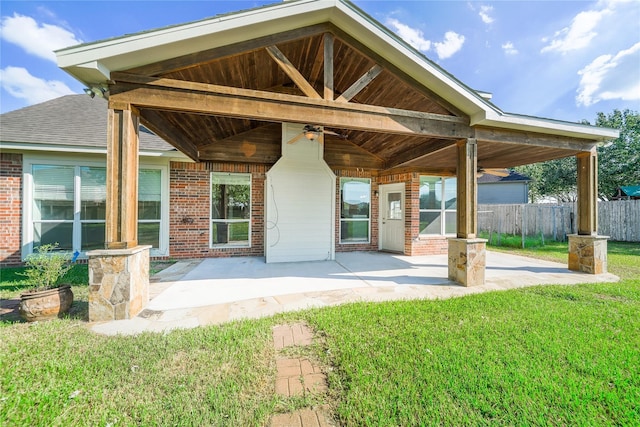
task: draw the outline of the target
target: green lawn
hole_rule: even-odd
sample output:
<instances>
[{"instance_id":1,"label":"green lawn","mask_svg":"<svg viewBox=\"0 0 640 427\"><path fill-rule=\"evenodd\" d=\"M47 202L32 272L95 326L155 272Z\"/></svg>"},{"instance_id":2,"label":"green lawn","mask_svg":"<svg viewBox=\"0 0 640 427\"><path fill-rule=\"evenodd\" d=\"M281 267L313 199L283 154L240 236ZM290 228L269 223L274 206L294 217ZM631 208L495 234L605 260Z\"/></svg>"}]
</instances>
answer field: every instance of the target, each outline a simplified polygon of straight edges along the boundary
<instances>
[{"instance_id":1,"label":"green lawn","mask_svg":"<svg viewBox=\"0 0 640 427\"><path fill-rule=\"evenodd\" d=\"M300 406L305 402L279 399L274 395L275 363L271 339L271 326L287 321L304 320L316 329L319 338L310 355L325 364L331 391L326 398L341 425L637 425L640 414L640 244L609 243L609 270L624 278L620 283L535 287L445 300L354 304L163 334L146 334L135 337L103 337L87 330L85 321L73 318L35 324L0 322L0 425L16 426L95 425L265 425L272 413ZM533 251L536 256L566 261L566 244L553 244ZM4 271L0 286L5 286Z\"/></svg>"}]
</instances>

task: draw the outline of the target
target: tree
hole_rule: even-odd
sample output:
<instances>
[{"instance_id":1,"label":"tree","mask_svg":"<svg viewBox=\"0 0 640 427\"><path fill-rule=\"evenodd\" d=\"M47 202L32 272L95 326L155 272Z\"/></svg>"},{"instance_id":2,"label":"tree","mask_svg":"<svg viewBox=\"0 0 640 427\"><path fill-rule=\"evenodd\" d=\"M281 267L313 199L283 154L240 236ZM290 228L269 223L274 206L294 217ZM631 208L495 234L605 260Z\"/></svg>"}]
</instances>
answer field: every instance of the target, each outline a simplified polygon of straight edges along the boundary
<instances>
[{"instance_id":1,"label":"tree","mask_svg":"<svg viewBox=\"0 0 640 427\"><path fill-rule=\"evenodd\" d=\"M575 156L569 157L517 167L516 171L530 177L532 181L529 186L530 196L531 202L537 202L546 197L552 197L561 202L570 202L576 200L577 192L577 169Z\"/></svg>"},{"instance_id":2,"label":"tree","mask_svg":"<svg viewBox=\"0 0 640 427\"><path fill-rule=\"evenodd\" d=\"M601 112L597 114L595 126L614 128L620 130L620 136L609 145L598 147L599 165L598 171L599 197L603 199L608 199L614 195L618 187L626 185L640 185L640 113L626 109L622 111L616 109L611 113L606 115Z\"/></svg>"},{"instance_id":3,"label":"tree","mask_svg":"<svg viewBox=\"0 0 640 427\"><path fill-rule=\"evenodd\" d=\"M598 113L595 126L612 128L620 130L620 136L609 144L605 144L597 148L599 161L598 178L599 198L606 200L615 194L617 188L624 185L631 185L640 184L640 115L636 112L627 109L622 111L616 109L611 114ZM533 203L545 197L553 197L562 202L575 201L577 190L577 180L576 161L575 156L518 167L517 171L532 178L530 185L530 198ZM581 124L590 124L587 120Z\"/></svg>"}]
</instances>

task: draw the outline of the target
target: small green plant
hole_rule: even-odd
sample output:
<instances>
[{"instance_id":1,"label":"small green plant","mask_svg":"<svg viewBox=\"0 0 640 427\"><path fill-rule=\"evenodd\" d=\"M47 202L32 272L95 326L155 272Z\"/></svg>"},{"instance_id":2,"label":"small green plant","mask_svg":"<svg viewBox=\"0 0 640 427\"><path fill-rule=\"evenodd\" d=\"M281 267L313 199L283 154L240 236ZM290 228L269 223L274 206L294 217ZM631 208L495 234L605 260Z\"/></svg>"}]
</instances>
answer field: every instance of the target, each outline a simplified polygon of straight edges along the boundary
<instances>
[{"instance_id":1,"label":"small green plant","mask_svg":"<svg viewBox=\"0 0 640 427\"><path fill-rule=\"evenodd\" d=\"M25 263L27 268L24 273L19 273L27 278L28 282L33 286L33 290L40 291L57 287L59 279L66 274L71 267L71 254L64 252L55 252L58 246L58 243L42 245L36 249L37 252L27 256Z\"/></svg>"}]
</instances>

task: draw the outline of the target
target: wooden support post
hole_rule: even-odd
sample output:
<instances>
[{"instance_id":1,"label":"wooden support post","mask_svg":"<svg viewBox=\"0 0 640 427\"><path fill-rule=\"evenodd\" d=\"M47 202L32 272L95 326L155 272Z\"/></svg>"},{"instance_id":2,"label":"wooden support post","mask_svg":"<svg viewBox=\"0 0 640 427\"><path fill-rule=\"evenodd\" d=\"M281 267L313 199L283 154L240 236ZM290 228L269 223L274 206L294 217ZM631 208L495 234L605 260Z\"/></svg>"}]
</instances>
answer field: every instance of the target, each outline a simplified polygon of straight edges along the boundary
<instances>
[{"instance_id":1,"label":"wooden support post","mask_svg":"<svg viewBox=\"0 0 640 427\"><path fill-rule=\"evenodd\" d=\"M569 247L568 266L570 270L578 271L591 274L602 274L607 272L607 244L608 236L598 236L598 217L597 213L598 209L597 170L597 152L594 147L590 152L583 152L576 155L577 163L577 235L568 235Z\"/></svg>"},{"instance_id":2,"label":"wooden support post","mask_svg":"<svg viewBox=\"0 0 640 427\"><path fill-rule=\"evenodd\" d=\"M477 238L477 140L471 138L457 142L457 237L448 240L448 278L465 286L472 286L483 285L485 281L486 255L486 240Z\"/></svg>"},{"instance_id":3,"label":"wooden support post","mask_svg":"<svg viewBox=\"0 0 640 427\"><path fill-rule=\"evenodd\" d=\"M106 241L106 249L129 249L137 246L138 198L138 135L139 121L138 116L129 104L123 108L120 104L116 110L111 104L108 113L107 148Z\"/></svg>"},{"instance_id":4,"label":"wooden support post","mask_svg":"<svg viewBox=\"0 0 640 427\"><path fill-rule=\"evenodd\" d=\"M597 179L597 153L595 148L588 152L579 153L576 157L577 161L577 170L578 174L577 181L577 234L581 235L596 236L598 223L597 216L597 202L598 198Z\"/></svg>"},{"instance_id":5,"label":"wooden support post","mask_svg":"<svg viewBox=\"0 0 640 427\"><path fill-rule=\"evenodd\" d=\"M469 138L470 139L459 141L457 146L457 238L472 239L476 238L477 230L477 180L476 176L477 170L477 139Z\"/></svg>"}]
</instances>

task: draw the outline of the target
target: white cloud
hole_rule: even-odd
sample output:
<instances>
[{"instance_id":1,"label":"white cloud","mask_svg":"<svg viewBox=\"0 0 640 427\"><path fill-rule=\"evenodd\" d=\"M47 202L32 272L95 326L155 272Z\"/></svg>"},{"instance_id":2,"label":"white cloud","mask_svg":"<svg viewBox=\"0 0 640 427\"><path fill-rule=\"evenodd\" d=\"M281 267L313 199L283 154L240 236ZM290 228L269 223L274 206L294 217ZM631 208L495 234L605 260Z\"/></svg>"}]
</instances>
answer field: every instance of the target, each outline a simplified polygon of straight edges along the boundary
<instances>
[{"instance_id":1,"label":"white cloud","mask_svg":"<svg viewBox=\"0 0 640 427\"><path fill-rule=\"evenodd\" d=\"M550 52L558 52L563 53L588 47L592 39L598 34L595 30L602 18L606 15L611 13L611 9L606 7L601 10L591 10L581 12L573 18L571 25L556 32L552 38L544 38L542 41L549 44L542 48L541 53Z\"/></svg>"},{"instance_id":2,"label":"white cloud","mask_svg":"<svg viewBox=\"0 0 640 427\"><path fill-rule=\"evenodd\" d=\"M54 50L77 44L82 43L74 34L66 29L56 25L46 24L40 24L30 17L14 13L14 16L7 16L3 17L0 25L0 32L3 39L22 48L28 53L51 61L56 62Z\"/></svg>"},{"instance_id":3,"label":"white cloud","mask_svg":"<svg viewBox=\"0 0 640 427\"><path fill-rule=\"evenodd\" d=\"M501 45L501 46L503 50L506 55L515 55L519 53L519 52L511 41L509 41L505 43Z\"/></svg>"},{"instance_id":4,"label":"white cloud","mask_svg":"<svg viewBox=\"0 0 640 427\"><path fill-rule=\"evenodd\" d=\"M482 5L480 8L479 15L484 23L486 24L490 24L494 22L494 18L489 15L489 13L493 11L493 7L491 6Z\"/></svg>"},{"instance_id":5,"label":"white cloud","mask_svg":"<svg viewBox=\"0 0 640 427\"><path fill-rule=\"evenodd\" d=\"M439 59L445 59L450 57L461 49L465 41L465 37L452 31L448 31L445 33L444 42L435 42L434 46Z\"/></svg>"},{"instance_id":6,"label":"white cloud","mask_svg":"<svg viewBox=\"0 0 640 427\"><path fill-rule=\"evenodd\" d=\"M387 19L387 24L394 29L399 36L414 47L423 52L427 52L434 49L439 59L445 59L450 57L461 49L465 41L465 37L452 31L446 31L443 42L433 42L425 38L424 34L421 30L413 28L393 18Z\"/></svg>"},{"instance_id":7,"label":"white cloud","mask_svg":"<svg viewBox=\"0 0 640 427\"><path fill-rule=\"evenodd\" d=\"M582 76L577 91L576 102L577 106L589 106L604 100L620 99L626 101L635 101L640 100L640 80L637 67L640 62L640 41L628 49L621 51L614 55L601 55L577 73Z\"/></svg>"},{"instance_id":8,"label":"white cloud","mask_svg":"<svg viewBox=\"0 0 640 427\"><path fill-rule=\"evenodd\" d=\"M387 20L387 24L392 27L399 36L411 45L421 51L426 52L430 50L431 46L431 41L424 38L424 34L421 30L412 28L407 25L402 23L395 19L391 18Z\"/></svg>"},{"instance_id":9,"label":"white cloud","mask_svg":"<svg viewBox=\"0 0 640 427\"><path fill-rule=\"evenodd\" d=\"M14 97L26 100L28 104L33 104L42 102L65 95L74 93L65 83L55 80L47 80L41 79L30 74L25 68L8 66L4 69L0 69L0 81L1 87Z\"/></svg>"}]
</instances>

